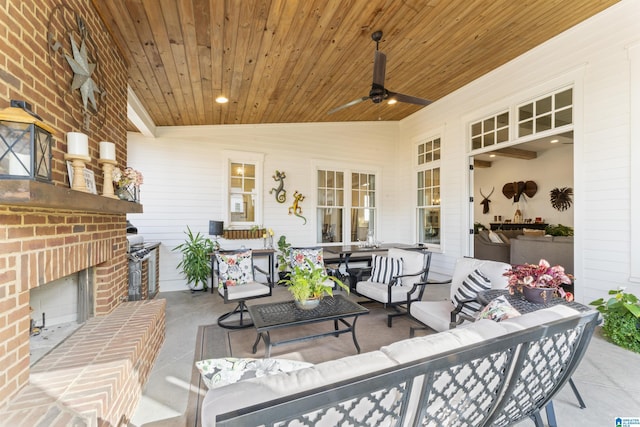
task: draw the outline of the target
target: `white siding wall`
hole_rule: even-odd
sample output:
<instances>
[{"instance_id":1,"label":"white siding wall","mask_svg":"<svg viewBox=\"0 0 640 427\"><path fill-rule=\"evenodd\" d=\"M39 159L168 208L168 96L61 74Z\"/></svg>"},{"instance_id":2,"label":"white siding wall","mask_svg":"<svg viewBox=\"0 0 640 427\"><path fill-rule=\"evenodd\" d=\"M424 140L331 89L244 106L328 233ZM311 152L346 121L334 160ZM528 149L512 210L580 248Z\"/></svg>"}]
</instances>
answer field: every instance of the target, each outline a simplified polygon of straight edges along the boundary
<instances>
[{"instance_id":1,"label":"white siding wall","mask_svg":"<svg viewBox=\"0 0 640 427\"><path fill-rule=\"evenodd\" d=\"M383 241L406 241L405 236L398 236L395 221L401 208L395 201L397 182L394 168L395 144L398 124L385 122L343 124L300 124L245 126L159 127L155 139L131 132L128 137L129 149L128 153L129 165L143 171L145 182L140 189L144 214L133 214L128 217L147 241L161 241L161 291L186 290L184 281L175 269L180 257L172 249L184 240L187 225L195 232L208 233L208 220L223 220L225 197L222 151L227 150L264 153L264 216L259 222L275 231L275 241L283 234L295 245L314 245L316 234L316 165L321 163L325 167L348 167L371 171L379 171L382 181L378 183L378 199L382 200L379 221L379 239ZM287 192L287 203L277 203L269 190L278 184L271 178L276 170L286 171L285 188ZM301 204L307 225L301 219L287 214L295 189L307 197ZM262 247L262 240L228 241L220 239L223 248Z\"/></svg>"},{"instance_id":2,"label":"white siding wall","mask_svg":"<svg viewBox=\"0 0 640 427\"><path fill-rule=\"evenodd\" d=\"M640 1L626 0L614 6L418 112L401 123L401 138L408 152L412 147L411 141L420 135L439 128L446 129L442 136L443 188L442 198L444 221L445 253L434 261L445 264L468 253L468 226L470 219L468 204L467 127L470 122L569 84L574 84L575 126L574 165L575 200L574 210L577 298L585 303L604 295L603 291L620 286L631 286L633 291L640 293L640 288L629 281L630 271L630 136L629 96L631 79L637 82L640 76L629 74L628 48L640 39L636 24L640 18ZM409 179L414 175L405 169L400 179Z\"/></svg>"}]
</instances>

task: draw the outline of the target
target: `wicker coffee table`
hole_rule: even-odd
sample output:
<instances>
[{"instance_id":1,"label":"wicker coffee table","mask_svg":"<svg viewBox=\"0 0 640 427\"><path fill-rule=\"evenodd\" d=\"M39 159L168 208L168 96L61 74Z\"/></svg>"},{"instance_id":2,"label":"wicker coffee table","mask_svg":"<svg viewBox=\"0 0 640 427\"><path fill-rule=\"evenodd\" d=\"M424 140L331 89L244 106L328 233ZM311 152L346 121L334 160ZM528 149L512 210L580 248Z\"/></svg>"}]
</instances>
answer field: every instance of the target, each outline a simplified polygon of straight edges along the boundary
<instances>
[{"instance_id":1,"label":"wicker coffee table","mask_svg":"<svg viewBox=\"0 0 640 427\"><path fill-rule=\"evenodd\" d=\"M345 333L351 333L353 341L358 353L360 353L360 347L357 341L355 330L357 318L362 315L368 314L369 310L341 295L336 295L332 297L326 297L322 299L318 307L311 310L304 310L297 308L294 301L290 301L253 305L249 306L248 310L258 334L253 347L254 355L261 338L265 344L265 357L270 357L272 347L329 336L338 336ZM275 342L271 341L270 331L278 329L305 325L326 321L334 321L334 330L329 332L314 334ZM348 321L349 317L354 319Z\"/></svg>"}]
</instances>

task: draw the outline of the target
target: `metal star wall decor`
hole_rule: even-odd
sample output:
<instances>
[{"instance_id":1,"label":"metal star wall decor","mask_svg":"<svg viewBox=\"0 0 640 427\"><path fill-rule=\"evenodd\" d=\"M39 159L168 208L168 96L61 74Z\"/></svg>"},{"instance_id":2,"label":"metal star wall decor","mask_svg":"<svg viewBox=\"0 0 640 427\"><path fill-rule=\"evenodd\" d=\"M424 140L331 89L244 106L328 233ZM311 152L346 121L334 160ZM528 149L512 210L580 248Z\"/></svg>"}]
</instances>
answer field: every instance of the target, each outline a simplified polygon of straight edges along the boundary
<instances>
[{"instance_id":1,"label":"metal star wall decor","mask_svg":"<svg viewBox=\"0 0 640 427\"><path fill-rule=\"evenodd\" d=\"M51 68L51 76L54 82L59 96L67 103L73 105L70 111L77 123L87 133L94 123L99 130L104 125L106 117L108 94L104 84L106 77L104 73L104 68L99 66L99 51L98 46L91 36L87 24L80 14L66 3L61 1L51 12L47 26L48 61ZM76 96L79 89L80 97ZM101 88L97 83L102 83Z\"/></svg>"},{"instance_id":2,"label":"metal star wall decor","mask_svg":"<svg viewBox=\"0 0 640 427\"><path fill-rule=\"evenodd\" d=\"M73 58L65 54L67 61L74 72L74 76L71 87L72 90L80 89L80 91L85 112L88 112L88 100L93 108L93 113L97 112L97 106L94 92L102 93L91 77L97 65L89 62L87 55L87 50L85 40L83 39L79 50L72 34L70 35L71 47L72 45Z\"/></svg>"}]
</instances>

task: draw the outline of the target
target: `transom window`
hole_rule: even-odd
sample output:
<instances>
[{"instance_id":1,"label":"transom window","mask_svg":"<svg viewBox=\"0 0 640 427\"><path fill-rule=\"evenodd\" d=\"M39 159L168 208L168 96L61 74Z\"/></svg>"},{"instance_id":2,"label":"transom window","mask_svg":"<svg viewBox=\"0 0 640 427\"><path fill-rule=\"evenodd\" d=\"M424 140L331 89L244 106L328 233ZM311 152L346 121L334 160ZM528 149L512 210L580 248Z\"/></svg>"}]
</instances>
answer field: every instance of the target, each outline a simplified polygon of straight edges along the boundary
<instances>
[{"instance_id":1,"label":"transom window","mask_svg":"<svg viewBox=\"0 0 640 427\"><path fill-rule=\"evenodd\" d=\"M478 149L509 141L509 112L507 111L471 124L471 131L472 149Z\"/></svg>"},{"instance_id":2,"label":"transom window","mask_svg":"<svg viewBox=\"0 0 640 427\"><path fill-rule=\"evenodd\" d=\"M441 139L437 138L433 140L418 144L418 165L429 163L435 161L440 160L440 140Z\"/></svg>"},{"instance_id":3,"label":"transom window","mask_svg":"<svg viewBox=\"0 0 640 427\"><path fill-rule=\"evenodd\" d=\"M572 118L573 109L572 106L572 89L570 88L540 98L534 101L522 105L518 107L518 136L521 137L568 125L573 123Z\"/></svg>"}]
</instances>

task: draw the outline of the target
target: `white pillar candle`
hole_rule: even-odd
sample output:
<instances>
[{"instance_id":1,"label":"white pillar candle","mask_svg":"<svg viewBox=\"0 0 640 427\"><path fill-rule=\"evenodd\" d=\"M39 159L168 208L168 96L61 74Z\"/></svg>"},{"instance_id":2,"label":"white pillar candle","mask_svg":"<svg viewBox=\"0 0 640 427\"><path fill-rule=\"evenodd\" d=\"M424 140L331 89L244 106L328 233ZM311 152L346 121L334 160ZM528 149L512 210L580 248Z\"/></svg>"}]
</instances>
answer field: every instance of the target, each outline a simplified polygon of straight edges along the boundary
<instances>
[{"instance_id":1,"label":"white pillar candle","mask_svg":"<svg viewBox=\"0 0 640 427\"><path fill-rule=\"evenodd\" d=\"M83 156L88 157L88 135L78 132L67 132L67 151L69 155Z\"/></svg>"},{"instance_id":2,"label":"white pillar candle","mask_svg":"<svg viewBox=\"0 0 640 427\"><path fill-rule=\"evenodd\" d=\"M107 160L111 160L115 161L116 157L115 156L115 144L111 142L104 141L100 141L100 159Z\"/></svg>"}]
</instances>

